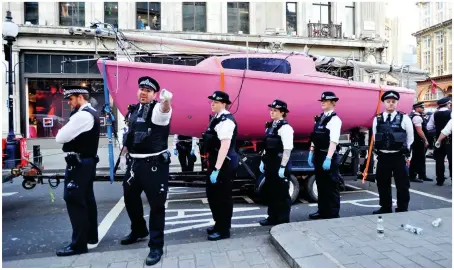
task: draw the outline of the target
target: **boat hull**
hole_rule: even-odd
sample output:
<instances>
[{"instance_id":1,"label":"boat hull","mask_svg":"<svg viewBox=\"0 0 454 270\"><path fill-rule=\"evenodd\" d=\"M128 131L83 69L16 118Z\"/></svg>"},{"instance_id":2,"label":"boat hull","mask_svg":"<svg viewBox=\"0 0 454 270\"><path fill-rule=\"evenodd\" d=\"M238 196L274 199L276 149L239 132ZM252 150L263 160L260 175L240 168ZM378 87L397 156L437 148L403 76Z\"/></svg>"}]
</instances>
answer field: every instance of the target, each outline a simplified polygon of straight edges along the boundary
<instances>
[{"instance_id":1,"label":"boat hull","mask_svg":"<svg viewBox=\"0 0 454 270\"><path fill-rule=\"evenodd\" d=\"M271 73L247 70L224 69L225 91L229 94L232 101L236 100L228 111L233 112L238 125L238 134L240 139L259 139L263 137L265 129L265 122L270 120L268 105L275 99L280 99L286 101L290 112L287 118L294 130L295 139L303 139L308 137L312 131L314 123L314 116L321 113L321 108L319 100L322 92L327 91L335 92L339 99L335 109L342 121L342 131L345 132L356 127L370 128L375 115L381 89L378 85L344 80L340 78L335 78L320 76L298 76L289 74ZM204 66L200 67L114 61L106 61L107 85L115 104L122 114L127 114L127 105L137 103L138 79L143 76L151 76L159 82L161 89L165 88L173 93L172 108L173 108L170 133L199 137L207 126L211 112L210 100L206 98L221 87L220 69L212 66ZM411 111L414 98L414 90L403 88L385 86L384 90L395 90L399 92L401 97L398 107L400 111L407 113ZM99 60L98 66L102 73L103 60Z\"/></svg>"}]
</instances>

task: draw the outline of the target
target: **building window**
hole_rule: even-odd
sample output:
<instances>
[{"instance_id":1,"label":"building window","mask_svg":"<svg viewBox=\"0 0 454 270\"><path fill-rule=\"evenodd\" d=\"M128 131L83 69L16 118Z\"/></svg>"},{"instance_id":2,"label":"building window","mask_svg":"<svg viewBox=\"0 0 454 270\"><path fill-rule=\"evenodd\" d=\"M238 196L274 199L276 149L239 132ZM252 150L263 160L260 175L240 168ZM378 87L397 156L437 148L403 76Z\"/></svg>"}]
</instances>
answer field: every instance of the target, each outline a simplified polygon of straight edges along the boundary
<instances>
[{"instance_id":1,"label":"building window","mask_svg":"<svg viewBox=\"0 0 454 270\"><path fill-rule=\"evenodd\" d=\"M24 2L24 22L26 25L28 21L29 22L34 25L38 25L39 23L39 3L37 2Z\"/></svg>"},{"instance_id":2,"label":"building window","mask_svg":"<svg viewBox=\"0 0 454 270\"><path fill-rule=\"evenodd\" d=\"M436 2L437 22L438 23L442 23L444 18L444 12L443 8L444 8L443 2Z\"/></svg>"},{"instance_id":3,"label":"building window","mask_svg":"<svg viewBox=\"0 0 454 270\"><path fill-rule=\"evenodd\" d=\"M161 9L160 11L161 6L159 2L136 2L136 14L137 18L136 25L136 29L157 30L161 30Z\"/></svg>"},{"instance_id":4,"label":"building window","mask_svg":"<svg viewBox=\"0 0 454 270\"><path fill-rule=\"evenodd\" d=\"M447 54L447 58L448 62L447 64L448 74L452 74L452 29L448 29L448 33L451 33L451 38L448 38Z\"/></svg>"},{"instance_id":5,"label":"building window","mask_svg":"<svg viewBox=\"0 0 454 270\"><path fill-rule=\"evenodd\" d=\"M286 5L286 23L287 33L290 35L296 35L297 31L297 3L295 2L287 2Z\"/></svg>"},{"instance_id":6,"label":"building window","mask_svg":"<svg viewBox=\"0 0 454 270\"><path fill-rule=\"evenodd\" d=\"M430 36L426 36L424 37L423 38L423 46L422 50L423 60L422 66L424 70L430 74L431 72L431 40Z\"/></svg>"},{"instance_id":7,"label":"building window","mask_svg":"<svg viewBox=\"0 0 454 270\"><path fill-rule=\"evenodd\" d=\"M429 84L429 89L427 91L424 96L424 100L428 101L431 100L438 100L446 96L445 95L445 94L441 88L437 87L436 86L436 90L435 95L433 92L432 94L432 89L430 85Z\"/></svg>"},{"instance_id":8,"label":"building window","mask_svg":"<svg viewBox=\"0 0 454 270\"><path fill-rule=\"evenodd\" d=\"M436 33L435 60L435 71L438 77L439 76L443 74L443 52L444 54L443 47L443 32L438 32Z\"/></svg>"},{"instance_id":9,"label":"building window","mask_svg":"<svg viewBox=\"0 0 454 270\"><path fill-rule=\"evenodd\" d=\"M85 26L85 3L83 2L59 2L60 8L60 26Z\"/></svg>"},{"instance_id":10,"label":"building window","mask_svg":"<svg viewBox=\"0 0 454 270\"><path fill-rule=\"evenodd\" d=\"M59 73L57 74L66 73L89 74L100 74L99 70L96 64L96 61L85 61L65 63L62 67L61 62L67 60L72 60L93 59L93 55L59 55L37 54L24 54L24 63L25 61L24 69L25 73Z\"/></svg>"},{"instance_id":11,"label":"building window","mask_svg":"<svg viewBox=\"0 0 454 270\"><path fill-rule=\"evenodd\" d=\"M104 22L107 23L111 24L116 28L118 28L118 2L104 2Z\"/></svg>"},{"instance_id":12,"label":"building window","mask_svg":"<svg viewBox=\"0 0 454 270\"><path fill-rule=\"evenodd\" d=\"M227 12L228 16L227 20L228 24L228 33L232 33L237 34L241 31L244 34L249 34L249 2L227 2Z\"/></svg>"},{"instance_id":13,"label":"building window","mask_svg":"<svg viewBox=\"0 0 454 270\"><path fill-rule=\"evenodd\" d=\"M28 92L28 121L29 125L28 132L28 138L38 138L55 137L60 129L68 122L71 111L67 101L63 97L62 85L75 85L88 86L91 90L89 102L98 112L101 111L105 103L103 84L103 79L46 79L28 78L26 81ZM107 126L101 126L100 131L100 136L106 136ZM116 114L116 110L113 105L114 116Z\"/></svg>"},{"instance_id":14,"label":"building window","mask_svg":"<svg viewBox=\"0 0 454 270\"><path fill-rule=\"evenodd\" d=\"M345 36L349 37L353 37L351 36L355 35L355 3L353 2L347 2L345 6L346 13L345 14Z\"/></svg>"},{"instance_id":15,"label":"building window","mask_svg":"<svg viewBox=\"0 0 454 270\"><path fill-rule=\"evenodd\" d=\"M183 31L202 32L206 32L206 2L183 2Z\"/></svg>"},{"instance_id":16,"label":"building window","mask_svg":"<svg viewBox=\"0 0 454 270\"><path fill-rule=\"evenodd\" d=\"M320 2L318 3L313 3L312 8L312 19L313 19L315 23L329 24L332 21L331 16L331 3L329 2Z\"/></svg>"}]
</instances>

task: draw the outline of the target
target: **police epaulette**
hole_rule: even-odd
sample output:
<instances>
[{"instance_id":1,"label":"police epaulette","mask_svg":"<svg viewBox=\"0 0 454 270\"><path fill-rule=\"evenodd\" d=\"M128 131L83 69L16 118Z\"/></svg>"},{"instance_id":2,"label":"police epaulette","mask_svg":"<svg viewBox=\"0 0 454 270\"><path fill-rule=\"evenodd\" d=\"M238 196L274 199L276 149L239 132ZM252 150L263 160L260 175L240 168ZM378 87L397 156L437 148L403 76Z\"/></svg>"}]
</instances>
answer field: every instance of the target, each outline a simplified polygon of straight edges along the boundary
<instances>
[{"instance_id":1,"label":"police epaulette","mask_svg":"<svg viewBox=\"0 0 454 270\"><path fill-rule=\"evenodd\" d=\"M273 122L265 122L265 128L267 128L271 127L272 123Z\"/></svg>"},{"instance_id":2,"label":"police epaulette","mask_svg":"<svg viewBox=\"0 0 454 270\"><path fill-rule=\"evenodd\" d=\"M136 108L137 104L132 104L128 105L128 111L132 111Z\"/></svg>"},{"instance_id":3,"label":"police epaulette","mask_svg":"<svg viewBox=\"0 0 454 270\"><path fill-rule=\"evenodd\" d=\"M382 117L382 115L383 114L379 113L377 114L376 115L377 119L378 118Z\"/></svg>"}]
</instances>

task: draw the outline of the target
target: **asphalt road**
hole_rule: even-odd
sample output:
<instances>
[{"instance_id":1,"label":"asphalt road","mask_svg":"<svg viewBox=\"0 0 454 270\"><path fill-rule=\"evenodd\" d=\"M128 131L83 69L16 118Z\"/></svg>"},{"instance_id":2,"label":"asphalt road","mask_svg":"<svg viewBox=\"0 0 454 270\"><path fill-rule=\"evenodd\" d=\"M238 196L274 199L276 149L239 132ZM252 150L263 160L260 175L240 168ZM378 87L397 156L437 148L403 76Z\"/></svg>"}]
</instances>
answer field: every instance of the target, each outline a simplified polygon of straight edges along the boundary
<instances>
[{"instance_id":1,"label":"asphalt road","mask_svg":"<svg viewBox=\"0 0 454 270\"><path fill-rule=\"evenodd\" d=\"M3 203L2 227L3 261L37 257L54 256L55 250L69 243L72 230L63 198L63 184L53 191L56 200L51 203L48 185L37 186L31 190L26 190L21 187L22 179L16 178L14 183L3 183L2 199ZM211 216L204 189L198 188L170 188L166 217L166 225L165 238L166 244L205 241L206 237L205 229L211 225ZM127 249L143 247L147 247L147 241L143 241L130 246L121 246L118 240L129 233L129 221L122 198L122 188L120 183L95 182L95 193L98 206L99 232L100 242L92 251L100 251ZM261 219L266 217L266 206L254 203L252 199L241 193L235 191L234 215L232 229L232 238L262 234L268 234L269 227L260 227L257 222ZM350 181L346 183L349 190L341 193L341 217L364 215L369 215L374 210L378 208L378 196L376 184L367 182L363 184L359 181ZM435 182L411 183L411 198L409 210L433 209L438 208L451 207L452 189L451 181L449 178L442 187L435 186ZM307 215L317 210L317 206L300 199L292 207L291 218L292 222L309 220ZM434 163L430 161L427 165L428 177L434 177ZM149 209L145 196L143 195L145 215L148 224L148 213ZM393 188L393 198L396 198L395 188Z\"/></svg>"}]
</instances>

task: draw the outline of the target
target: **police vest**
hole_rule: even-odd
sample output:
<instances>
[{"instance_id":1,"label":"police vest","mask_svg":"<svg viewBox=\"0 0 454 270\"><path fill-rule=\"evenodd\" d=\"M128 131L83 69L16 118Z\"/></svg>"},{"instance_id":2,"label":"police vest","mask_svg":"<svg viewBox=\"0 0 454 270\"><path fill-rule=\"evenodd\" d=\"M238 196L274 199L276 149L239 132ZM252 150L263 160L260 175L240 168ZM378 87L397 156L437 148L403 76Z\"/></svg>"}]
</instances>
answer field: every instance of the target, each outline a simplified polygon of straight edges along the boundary
<instances>
[{"instance_id":1,"label":"police vest","mask_svg":"<svg viewBox=\"0 0 454 270\"><path fill-rule=\"evenodd\" d=\"M158 103L154 101L147 104L142 104L142 109L139 115L140 104L132 105L128 106L128 112L127 116L128 124L128 130L125 139L124 144L127 148L129 153L146 154L150 154L160 152L168 149L168 139L170 128L170 124L163 126L153 124L151 120L154 108Z\"/></svg>"},{"instance_id":2,"label":"police vest","mask_svg":"<svg viewBox=\"0 0 454 270\"><path fill-rule=\"evenodd\" d=\"M232 114L224 114L220 116L212 118L206 131L202 135L204 142L204 147L205 151L211 154L219 152L220 145L220 141L217 132L215 131L215 127L222 122L228 119L234 122L235 126L229 150L229 153L233 151L234 152L236 148L237 126L237 124Z\"/></svg>"},{"instance_id":3,"label":"police vest","mask_svg":"<svg viewBox=\"0 0 454 270\"><path fill-rule=\"evenodd\" d=\"M422 124L422 128L423 132L427 139L428 133L427 126L428 120L427 122L426 118L419 114L412 113L410 116L411 120L413 120L413 118L417 116L421 117L423 121ZM419 135L416 130L416 127L413 123L414 139L414 144L423 144L424 142L424 141Z\"/></svg>"},{"instance_id":4,"label":"police vest","mask_svg":"<svg viewBox=\"0 0 454 270\"><path fill-rule=\"evenodd\" d=\"M314 130L311 135L311 141L314 145L316 150L328 150L330 143L330 130L326 127L331 118L338 115L334 112L327 116L323 119L322 120L324 113L315 116L315 121Z\"/></svg>"},{"instance_id":5,"label":"police vest","mask_svg":"<svg viewBox=\"0 0 454 270\"><path fill-rule=\"evenodd\" d=\"M266 125L266 129L264 143L264 147L267 153L279 153L283 151L283 146L282 139L278 134L279 129L284 125L289 123L288 122L287 120L280 120L275 123L271 122L267 122Z\"/></svg>"},{"instance_id":6,"label":"police vest","mask_svg":"<svg viewBox=\"0 0 454 270\"><path fill-rule=\"evenodd\" d=\"M403 150L407 147L406 142L407 138L407 134L405 130L401 126L403 120L404 114L398 111L394 119L390 123L386 123L386 118L385 120L383 116L383 112L377 115L377 122L375 138L375 148L378 150L396 150L398 151Z\"/></svg>"},{"instance_id":7,"label":"police vest","mask_svg":"<svg viewBox=\"0 0 454 270\"><path fill-rule=\"evenodd\" d=\"M441 133L441 132L445 127L451 118L451 110L446 110L442 111L438 111L434 113L434 119L436 134L436 138L438 138Z\"/></svg>"},{"instance_id":8,"label":"police vest","mask_svg":"<svg viewBox=\"0 0 454 270\"><path fill-rule=\"evenodd\" d=\"M96 157L99 144L100 124L99 117L97 113L92 107L86 106L81 110L87 112L91 114L94 119L94 123L92 128L88 131L84 132L80 134L75 138L69 142L63 144L62 150L65 152L74 152L78 153L83 157Z\"/></svg>"}]
</instances>

